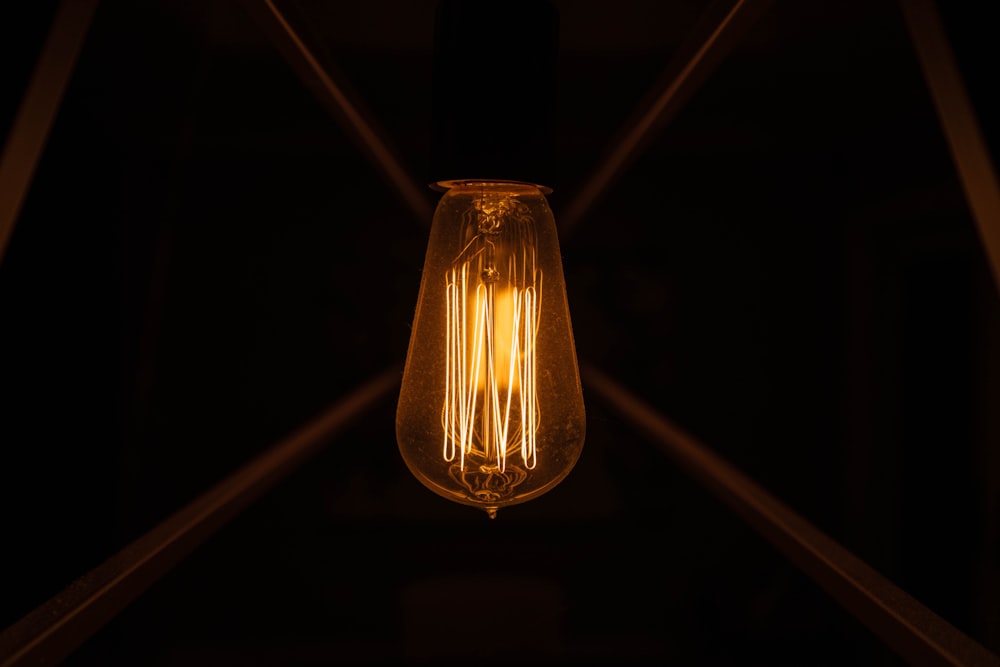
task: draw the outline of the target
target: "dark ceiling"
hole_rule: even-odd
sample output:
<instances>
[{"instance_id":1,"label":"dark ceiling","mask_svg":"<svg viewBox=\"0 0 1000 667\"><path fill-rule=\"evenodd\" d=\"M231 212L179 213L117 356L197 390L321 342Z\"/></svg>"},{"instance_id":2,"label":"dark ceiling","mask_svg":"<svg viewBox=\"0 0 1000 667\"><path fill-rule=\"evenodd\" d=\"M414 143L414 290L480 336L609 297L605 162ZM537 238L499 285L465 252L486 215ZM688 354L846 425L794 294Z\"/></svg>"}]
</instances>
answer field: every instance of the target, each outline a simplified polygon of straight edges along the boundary
<instances>
[{"instance_id":1,"label":"dark ceiling","mask_svg":"<svg viewBox=\"0 0 1000 667\"><path fill-rule=\"evenodd\" d=\"M1000 302L899 9L893 2L773 2L676 116L654 133L585 214L562 229L564 266L579 358L618 380L941 615L993 650L1000 650L1000 460L996 452L1000 390ZM5 548L14 563L4 575L0 627L16 619L365 380L404 361L430 220L417 217L347 131L300 80L252 13L238 2L102 1L0 271L2 428ZM887 649L721 505L603 406L585 387L589 433L581 463L561 486L536 501L502 511L496 521L433 496L410 476L396 453L391 400L193 555L68 662L100 665L309 664L532 658L579 664L896 664ZM561 19L554 193L549 198L558 222L660 83L661 75L716 5L705 1L557 1ZM277 2L423 188L429 149L433 1ZM991 147L997 130L984 64L997 61L982 19L961 3L948 3L944 16ZM37 2L2 27L10 74L2 117L8 127L55 5ZM520 71L498 75L492 94L517 96ZM461 631L446 641L437 618Z\"/></svg>"}]
</instances>

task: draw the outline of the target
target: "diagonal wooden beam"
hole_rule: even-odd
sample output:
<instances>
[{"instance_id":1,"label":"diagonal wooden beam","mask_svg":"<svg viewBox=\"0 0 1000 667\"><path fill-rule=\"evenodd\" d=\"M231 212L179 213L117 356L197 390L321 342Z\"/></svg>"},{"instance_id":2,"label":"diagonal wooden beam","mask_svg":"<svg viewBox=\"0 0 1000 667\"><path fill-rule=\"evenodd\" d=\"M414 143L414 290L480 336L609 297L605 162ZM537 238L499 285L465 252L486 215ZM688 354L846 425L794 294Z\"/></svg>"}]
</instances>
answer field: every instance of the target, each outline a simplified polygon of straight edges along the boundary
<instances>
[{"instance_id":1,"label":"diagonal wooden beam","mask_svg":"<svg viewBox=\"0 0 1000 667\"><path fill-rule=\"evenodd\" d=\"M334 436L341 432L398 387L401 371L394 366L375 376L294 433L242 467L144 535L0 634L0 667L58 664L234 517L322 450Z\"/></svg>"},{"instance_id":2,"label":"diagonal wooden beam","mask_svg":"<svg viewBox=\"0 0 1000 667\"><path fill-rule=\"evenodd\" d=\"M638 431L643 433L680 467L720 500L892 649L912 665L932 665L1000 667L1000 658L910 596L864 562L803 518L702 443L673 424L605 374L586 364L581 364L582 379L589 390L607 403Z\"/></svg>"},{"instance_id":3,"label":"diagonal wooden beam","mask_svg":"<svg viewBox=\"0 0 1000 667\"><path fill-rule=\"evenodd\" d=\"M348 93L349 87L330 67L323 64L315 51L274 0L247 0L243 5L263 29L293 70L324 107L359 145L367 156L383 174L417 219L428 225L433 214L427 187L421 187L408 174L401 160L394 152L373 118L367 117L362 108Z\"/></svg>"},{"instance_id":4,"label":"diagonal wooden beam","mask_svg":"<svg viewBox=\"0 0 1000 667\"><path fill-rule=\"evenodd\" d=\"M619 137L603 160L571 201L567 209L558 216L560 231L564 234L574 228L663 127L676 116L696 91L740 41L748 29L771 4L771 0L716 0L702 17L689 39L676 53L646 98L653 100L646 107L644 102L630 120L619 132Z\"/></svg>"},{"instance_id":5,"label":"diagonal wooden beam","mask_svg":"<svg viewBox=\"0 0 1000 667\"><path fill-rule=\"evenodd\" d=\"M24 96L15 117L0 159L0 263L2 261L56 117L97 6L98 0L62 0L57 9L49 32Z\"/></svg>"},{"instance_id":6,"label":"diagonal wooden beam","mask_svg":"<svg viewBox=\"0 0 1000 667\"><path fill-rule=\"evenodd\" d=\"M933 0L900 0L901 9L962 185L998 289L1000 289L1000 187L996 170L941 19Z\"/></svg>"}]
</instances>

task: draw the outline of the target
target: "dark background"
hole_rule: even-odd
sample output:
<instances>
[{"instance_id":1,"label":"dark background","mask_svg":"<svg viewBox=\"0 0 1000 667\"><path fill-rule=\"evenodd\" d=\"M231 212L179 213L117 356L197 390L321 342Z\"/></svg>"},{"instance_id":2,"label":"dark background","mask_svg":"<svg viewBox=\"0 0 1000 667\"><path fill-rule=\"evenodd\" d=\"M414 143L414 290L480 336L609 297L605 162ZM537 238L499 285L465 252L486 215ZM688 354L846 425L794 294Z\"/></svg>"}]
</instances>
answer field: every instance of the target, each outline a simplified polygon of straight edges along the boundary
<instances>
[{"instance_id":1,"label":"dark background","mask_svg":"<svg viewBox=\"0 0 1000 667\"><path fill-rule=\"evenodd\" d=\"M1000 647L1000 300L898 8L892 2L775 2L716 72L585 217L561 236L578 356L624 384L930 608L995 652ZM0 271L0 551L0 627L7 626L364 381L404 360L430 220L418 220L300 81L239 2L106 0L98 11ZM588 438L580 464L563 484L539 500L501 511L497 521L434 496L409 475L396 451L390 399L170 573L67 661L77 665L270 665L503 659L682 664L896 664L898 658L732 514L587 392ZM674 1L557 2L561 16L554 193L549 197L557 221L705 10L705 0ZM433 1L281 2L380 125L419 182L428 158ZM38 1L7 8L3 25L3 128L9 127L56 4ZM997 107L986 98L989 65L997 56L984 16L972 3L946 3L944 18L992 148ZM518 71L498 76L489 94L518 96Z\"/></svg>"}]
</instances>

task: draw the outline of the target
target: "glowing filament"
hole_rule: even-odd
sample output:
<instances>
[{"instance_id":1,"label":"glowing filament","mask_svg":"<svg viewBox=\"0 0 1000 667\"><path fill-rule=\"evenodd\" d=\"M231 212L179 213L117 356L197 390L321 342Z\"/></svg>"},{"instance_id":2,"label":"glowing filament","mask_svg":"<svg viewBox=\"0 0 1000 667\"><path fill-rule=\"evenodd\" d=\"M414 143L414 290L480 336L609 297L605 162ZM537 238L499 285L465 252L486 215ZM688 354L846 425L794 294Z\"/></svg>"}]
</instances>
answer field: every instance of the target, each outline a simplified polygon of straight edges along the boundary
<instances>
[{"instance_id":1,"label":"glowing filament","mask_svg":"<svg viewBox=\"0 0 1000 667\"><path fill-rule=\"evenodd\" d=\"M541 271L535 267L535 239L534 222L514 199L483 198L471 209L463 226L463 235L469 241L446 275L446 364L445 397L442 413L444 459L449 462L456 460L463 471L471 458L481 470L506 471L509 452L519 450L524 468L533 469L536 463L536 435L539 419L536 389L536 342L541 291Z\"/></svg>"}]
</instances>

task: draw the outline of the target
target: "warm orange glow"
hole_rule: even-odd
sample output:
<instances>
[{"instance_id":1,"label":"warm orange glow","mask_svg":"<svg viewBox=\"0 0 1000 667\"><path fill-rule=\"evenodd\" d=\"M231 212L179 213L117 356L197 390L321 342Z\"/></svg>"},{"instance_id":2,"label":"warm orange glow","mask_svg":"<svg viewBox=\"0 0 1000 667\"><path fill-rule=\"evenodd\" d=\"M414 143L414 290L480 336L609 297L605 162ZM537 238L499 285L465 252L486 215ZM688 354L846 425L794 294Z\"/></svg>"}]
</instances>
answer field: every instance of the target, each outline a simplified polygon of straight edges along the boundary
<instances>
[{"instance_id":1,"label":"warm orange glow","mask_svg":"<svg viewBox=\"0 0 1000 667\"><path fill-rule=\"evenodd\" d=\"M585 419L554 220L540 189L522 183L452 183L435 213L397 414L397 437L403 458L419 480L435 492L454 501L482 507L493 517L498 507L523 502L552 489L573 467L582 449Z\"/></svg>"},{"instance_id":2,"label":"warm orange glow","mask_svg":"<svg viewBox=\"0 0 1000 667\"><path fill-rule=\"evenodd\" d=\"M446 390L442 416L444 431L443 457L449 462L458 457L460 466L464 471L466 455L475 455L478 460L497 466L501 472L506 470L508 450L513 447L519 448L521 460L527 469L534 469L536 452L535 438L539 417L536 392L536 341L541 278L539 270L530 270L534 283L524 288L484 281L482 277L488 270L478 270L466 262L449 273L446 292L447 296Z\"/></svg>"}]
</instances>

